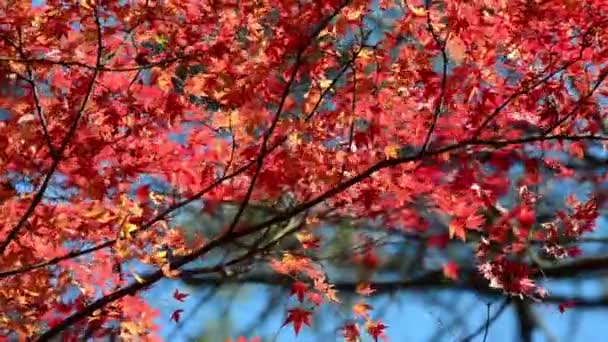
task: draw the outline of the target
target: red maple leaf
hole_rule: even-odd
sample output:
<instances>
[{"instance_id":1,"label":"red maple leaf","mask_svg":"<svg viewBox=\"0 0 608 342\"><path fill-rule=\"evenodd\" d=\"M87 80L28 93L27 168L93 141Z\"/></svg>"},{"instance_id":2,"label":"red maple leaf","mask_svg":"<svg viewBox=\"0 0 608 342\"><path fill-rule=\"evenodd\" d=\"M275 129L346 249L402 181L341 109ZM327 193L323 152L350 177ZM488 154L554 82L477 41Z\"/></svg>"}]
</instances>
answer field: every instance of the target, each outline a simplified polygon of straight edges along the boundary
<instances>
[{"instance_id":1,"label":"red maple leaf","mask_svg":"<svg viewBox=\"0 0 608 342\"><path fill-rule=\"evenodd\" d=\"M574 308L576 306L576 302L571 300L559 304L558 307L559 310L562 314L568 309Z\"/></svg>"},{"instance_id":2,"label":"red maple leaf","mask_svg":"<svg viewBox=\"0 0 608 342\"><path fill-rule=\"evenodd\" d=\"M300 281L297 281L292 284L291 289L290 295L296 295L297 298L299 302L303 302L304 298L305 295L308 290L309 286L305 283Z\"/></svg>"},{"instance_id":3,"label":"red maple leaf","mask_svg":"<svg viewBox=\"0 0 608 342\"><path fill-rule=\"evenodd\" d=\"M288 310L288 315L286 319L283 324L283 326L288 325L286 324L293 323L295 333L297 336L303 324L311 326L311 317L312 313L310 311L300 308L294 308Z\"/></svg>"},{"instance_id":4,"label":"red maple leaf","mask_svg":"<svg viewBox=\"0 0 608 342\"><path fill-rule=\"evenodd\" d=\"M386 338L384 330L388 327L381 322L379 321L370 321L366 323L366 329L368 334L373 338L375 342L377 342L379 338L383 338L384 339Z\"/></svg>"},{"instance_id":5,"label":"red maple leaf","mask_svg":"<svg viewBox=\"0 0 608 342\"><path fill-rule=\"evenodd\" d=\"M355 342L359 341L360 335L359 329L356 323L346 323L342 328L342 334L345 340L345 342Z\"/></svg>"},{"instance_id":6,"label":"red maple leaf","mask_svg":"<svg viewBox=\"0 0 608 342\"><path fill-rule=\"evenodd\" d=\"M151 185L147 184L139 187L138 188L136 191L136 195L137 199L141 202L146 202L150 193L150 186Z\"/></svg>"},{"instance_id":7,"label":"red maple leaf","mask_svg":"<svg viewBox=\"0 0 608 342\"><path fill-rule=\"evenodd\" d=\"M177 290L179 289L175 289L175 290L173 294L173 298L177 300L178 301L182 302L190 295L186 293L182 293Z\"/></svg>"},{"instance_id":8,"label":"red maple leaf","mask_svg":"<svg viewBox=\"0 0 608 342\"><path fill-rule=\"evenodd\" d=\"M181 309L176 309L171 315L171 320L175 321L176 323L179 322L179 321L181 317L181 313L185 310Z\"/></svg>"}]
</instances>

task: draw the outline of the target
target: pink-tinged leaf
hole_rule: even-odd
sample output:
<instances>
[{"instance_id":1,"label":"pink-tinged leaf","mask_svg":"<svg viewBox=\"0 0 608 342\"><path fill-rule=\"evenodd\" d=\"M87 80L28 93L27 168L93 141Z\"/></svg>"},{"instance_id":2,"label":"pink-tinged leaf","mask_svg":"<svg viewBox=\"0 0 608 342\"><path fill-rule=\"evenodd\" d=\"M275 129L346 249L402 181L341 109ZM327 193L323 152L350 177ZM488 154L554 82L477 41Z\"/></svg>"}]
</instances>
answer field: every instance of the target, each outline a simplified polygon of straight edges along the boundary
<instances>
[{"instance_id":1,"label":"pink-tinged leaf","mask_svg":"<svg viewBox=\"0 0 608 342\"><path fill-rule=\"evenodd\" d=\"M465 225L467 229L478 230L479 230L481 226L485 223L485 219L482 215L478 215L477 214L469 216L468 216L465 221Z\"/></svg>"},{"instance_id":2,"label":"pink-tinged leaf","mask_svg":"<svg viewBox=\"0 0 608 342\"><path fill-rule=\"evenodd\" d=\"M365 296L369 296L375 292L377 291L372 287L372 285L368 283L359 283L356 288L356 292L361 295Z\"/></svg>"},{"instance_id":3,"label":"pink-tinged leaf","mask_svg":"<svg viewBox=\"0 0 608 342\"><path fill-rule=\"evenodd\" d=\"M325 301L322 295L317 292L309 292L307 295L308 300L314 305L316 306L320 306Z\"/></svg>"},{"instance_id":4,"label":"pink-tinged leaf","mask_svg":"<svg viewBox=\"0 0 608 342\"><path fill-rule=\"evenodd\" d=\"M446 48L449 55L455 62L459 64L462 63L466 56L466 45L459 36L453 36L447 41Z\"/></svg>"}]
</instances>

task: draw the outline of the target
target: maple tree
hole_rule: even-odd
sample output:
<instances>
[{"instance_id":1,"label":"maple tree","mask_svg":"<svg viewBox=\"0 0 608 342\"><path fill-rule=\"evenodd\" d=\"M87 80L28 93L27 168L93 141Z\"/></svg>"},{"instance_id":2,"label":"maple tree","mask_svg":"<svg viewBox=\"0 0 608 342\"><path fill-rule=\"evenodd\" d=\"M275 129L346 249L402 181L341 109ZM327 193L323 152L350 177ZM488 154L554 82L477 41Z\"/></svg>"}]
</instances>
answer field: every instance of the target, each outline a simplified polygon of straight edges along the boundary
<instances>
[{"instance_id":1,"label":"maple tree","mask_svg":"<svg viewBox=\"0 0 608 342\"><path fill-rule=\"evenodd\" d=\"M393 287L438 286L443 282L462 283L483 292L514 298L520 306L531 301L558 301L539 284L538 278L606 270L608 258L584 258L577 243L593 230L608 198L601 192L606 172L578 172L577 167L592 162L608 141L605 99L608 95L608 14L603 0L507 1L294 0L66 1L47 0L39 4L20 0L0 2L0 213L0 334L44 341L59 337L66 340L112 337L155 339L155 311L140 295L164 278L198 281L222 281L200 276L246 274L261 268L284 283L294 301L285 313L284 325L292 325L296 333L310 325L316 309L323 305L340 305L340 290L359 295L351 319L341 327L346 340L355 341L362 333L381 340L391 328L375 318L366 297ZM422 252L457 244L476 255L471 266L448 260L436 270L400 283L383 283L375 276L392 266L377 233L408 237L399 250L407 250L414 239ZM594 185L585 198L570 195L560 208L546 211L543 187L552 179L567 179ZM328 246L338 246L335 236L343 238L339 262L358 276L355 283L335 282L321 259ZM212 217L221 211L227 220L209 222L195 231L184 229L180 216L189 210ZM585 300L560 300L562 311ZM188 293L175 289L176 302L188 301ZM178 323L183 309L176 309L171 318Z\"/></svg>"}]
</instances>

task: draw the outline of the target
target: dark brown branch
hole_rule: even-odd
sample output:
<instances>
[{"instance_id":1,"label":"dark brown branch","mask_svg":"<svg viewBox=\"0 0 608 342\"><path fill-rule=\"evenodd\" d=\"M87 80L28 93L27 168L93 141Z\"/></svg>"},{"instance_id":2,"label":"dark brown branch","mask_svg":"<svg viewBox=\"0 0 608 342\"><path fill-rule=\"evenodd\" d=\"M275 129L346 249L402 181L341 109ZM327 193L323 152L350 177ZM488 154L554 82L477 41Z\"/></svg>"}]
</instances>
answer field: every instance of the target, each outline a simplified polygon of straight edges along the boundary
<instances>
[{"instance_id":1,"label":"dark brown branch","mask_svg":"<svg viewBox=\"0 0 608 342\"><path fill-rule=\"evenodd\" d=\"M360 174L342 183L322 194L313 200L296 207L290 211L276 216L270 220L237 233L235 239L244 236L273 224L281 222L326 200L367 178L382 169L417 160L417 156L406 156L402 157L384 160L372 166ZM486 140L466 141L450 145L427 153L426 157L439 155L448 152L470 146L482 145L497 148L540 141L561 140L579 141L588 140L608 140L608 137L589 135L575 136L557 135L549 136L535 136L512 140ZM161 220L174 211L187 205L197 200L220 184L244 172L256 162L252 161L230 174L218 180L206 188L193 195L189 198L170 207L132 233L134 235L149 228L155 223ZM55 264L62 261L91 253L98 250L110 247L116 243L116 238L83 250L73 251L62 256L39 263L11 270L0 272L0 278L15 275ZM280 140L273 148L284 142Z\"/></svg>"},{"instance_id":2,"label":"dark brown branch","mask_svg":"<svg viewBox=\"0 0 608 342\"><path fill-rule=\"evenodd\" d=\"M469 273L468 278L456 284L446 279L441 270L435 270L409 280L373 282L373 287L377 294L386 294L404 291L427 291L431 289L439 289L474 292L497 298L506 296L500 291L489 287L487 281L474 273ZM184 273L179 278L191 286L211 287L240 284L240 285L253 284L283 287L288 290L290 283L289 279L278 275L262 274L257 274L238 277L222 277L209 275L199 276L192 272ZM560 295L550 295L542 299L542 304L558 304L572 301L576 307L585 308L608 308L608 296L592 298ZM335 288L340 292L347 293L356 293L357 283L349 281L334 281ZM218 271L211 267L204 269L200 268L201 274L210 274ZM587 272L583 269L581 273ZM556 276L556 280L561 279ZM473 272L476 270L468 270Z\"/></svg>"},{"instance_id":3,"label":"dark brown branch","mask_svg":"<svg viewBox=\"0 0 608 342\"><path fill-rule=\"evenodd\" d=\"M53 145L49 134L47 122L44 113L42 109L40 98L38 92L37 86L34 78L34 74L32 69L30 65L26 65L27 77L23 79L30 85L32 90L32 94L34 102L35 110L40 121L43 133L43 136L49 150L51 157L55 159L55 153ZM22 34L21 29L18 29L19 43L17 47L20 56L24 59L25 53L23 49Z\"/></svg>"},{"instance_id":4,"label":"dark brown branch","mask_svg":"<svg viewBox=\"0 0 608 342\"><path fill-rule=\"evenodd\" d=\"M74 61L55 61L43 58L15 58L0 56L0 62L4 61L9 62L21 63L26 65L39 64L56 65L66 67L79 67L96 72L128 72L144 70L159 66L165 66L188 59L193 56L182 55L182 56L171 57L159 61L137 66L116 68L106 67L102 65L94 66L82 62Z\"/></svg>"},{"instance_id":5,"label":"dark brown branch","mask_svg":"<svg viewBox=\"0 0 608 342\"><path fill-rule=\"evenodd\" d=\"M268 142L274 131L282 114L284 105L290 93L291 87L296 77L302 61L302 55L308 44L299 49L296 56L296 60L291 74L286 85L280 100L279 105L272 122L263 139L260 153L256 159L256 165L255 170L248 187L243 201L238 210L227 231L231 233L238 224L243 213L244 213L245 209L248 204L254 189L258 177L263 167L264 161L268 155Z\"/></svg>"},{"instance_id":6,"label":"dark brown branch","mask_svg":"<svg viewBox=\"0 0 608 342\"><path fill-rule=\"evenodd\" d=\"M437 46L439 47L442 58L442 69L440 89L439 97L434 109L433 117L421 149L420 152L420 157L423 157L428 147L437 123L439 117L444 106L445 96L447 84L448 58L446 48L450 33L449 30L445 38L442 42L432 25L430 10L431 9L427 8L427 29L431 34ZM430 1L428 6L430 7Z\"/></svg>"}]
</instances>

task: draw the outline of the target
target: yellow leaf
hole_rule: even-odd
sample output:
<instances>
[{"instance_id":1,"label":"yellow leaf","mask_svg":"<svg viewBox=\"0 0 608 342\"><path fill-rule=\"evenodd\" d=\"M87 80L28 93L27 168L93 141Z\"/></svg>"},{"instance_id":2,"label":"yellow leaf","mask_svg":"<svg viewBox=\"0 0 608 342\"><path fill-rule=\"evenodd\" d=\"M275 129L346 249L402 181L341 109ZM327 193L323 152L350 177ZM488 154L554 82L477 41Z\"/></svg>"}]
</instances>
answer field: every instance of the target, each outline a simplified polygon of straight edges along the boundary
<instances>
[{"instance_id":1,"label":"yellow leaf","mask_svg":"<svg viewBox=\"0 0 608 342\"><path fill-rule=\"evenodd\" d=\"M330 87L332 83L332 80L326 79L322 79L320 80L319 81L319 85L322 90L324 90Z\"/></svg>"},{"instance_id":2,"label":"yellow leaf","mask_svg":"<svg viewBox=\"0 0 608 342\"><path fill-rule=\"evenodd\" d=\"M295 132L289 135L289 143L293 146L299 145L301 143L301 139L299 138L299 134L296 132Z\"/></svg>"},{"instance_id":3,"label":"yellow leaf","mask_svg":"<svg viewBox=\"0 0 608 342\"><path fill-rule=\"evenodd\" d=\"M363 318L367 320L369 319L369 310L372 310L373 308L372 306L362 301L358 303L354 305L353 305L352 309L355 316L355 317L359 317Z\"/></svg>"},{"instance_id":4,"label":"yellow leaf","mask_svg":"<svg viewBox=\"0 0 608 342\"><path fill-rule=\"evenodd\" d=\"M165 250L161 250L161 251L156 252L154 256L157 262L160 263L166 263L167 259L167 251Z\"/></svg>"},{"instance_id":5,"label":"yellow leaf","mask_svg":"<svg viewBox=\"0 0 608 342\"><path fill-rule=\"evenodd\" d=\"M101 217L106 211L106 209L102 207L94 207L93 209L85 213L85 218L91 219L95 219Z\"/></svg>"},{"instance_id":6,"label":"yellow leaf","mask_svg":"<svg viewBox=\"0 0 608 342\"><path fill-rule=\"evenodd\" d=\"M352 11L348 11L346 14L347 19L353 21L358 19L361 17L362 13L360 10L354 10Z\"/></svg>"},{"instance_id":7,"label":"yellow leaf","mask_svg":"<svg viewBox=\"0 0 608 342\"><path fill-rule=\"evenodd\" d=\"M90 10L95 6L95 0L80 0L80 5L84 8Z\"/></svg>"},{"instance_id":8,"label":"yellow leaf","mask_svg":"<svg viewBox=\"0 0 608 342\"><path fill-rule=\"evenodd\" d=\"M167 92L171 89L171 77L169 74L163 73L162 75L158 77L157 82L157 83L159 87L162 91Z\"/></svg>"},{"instance_id":9,"label":"yellow leaf","mask_svg":"<svg viewBox=\"0 0 608 342\"><path fill-rule=\"evenodd\" d=\"M423 6L417 7L409 4L407 5L409 9L415 16L419 16L419 17L428 15L427 14L427 11Z\"/></svg>"},{"instance_id":10,"label":"yellow leaf","mask_svg":"<svg viewBox=\"0 0 608 342\"><path fill-rule=\"evenodd\" d=\"M162 45L166 44L168 41L168 39L164 36L160 35L156 35L154 38L155 42Z\"/></svg>"},{"instance_id":11,"label":"yellow leaf","mask_svg":"<svg viewBox=\"0 0 608 342\"><path fill-rule=\"evenodd\" d=\"M122 226L122 230L121 230L123 235L126 239L130 239L132 238L131 233L139 228L135 224L128 222Z\"/></svg>"},{"instance_id":12,"label":"yellow leaf","mask_svg":"<svg viewBox=\"0 0 608 342\"><path fill-rule=\"evenodd\" d=\"M386 147L384 151L387 158L397 158L399 153L398 154L399 150L398 147L395 145L390 145Z\"/></svg>"},{"instance_id":13,"label":"yellow leaf","mask_svg":"<svg viewBox=\"0 0 608 342\"><path fill-rule=\"evenodd\" d=\"M132 336L135 336L140 334L144 331L139 326L132 322L122 322L121 324L121 328L125 330L126 332Z\"/></svg>"},{"instance_id":14,"label":"yellow leaf","mask_svg":"<svg viewBox=\"0 0 608 342\"><path fill-rule=\"evenodd\" d=\"M239 120L238 111L234 110L227 113L217 113L218 117L215 121L215 125L218 127L229 127L232 125L233 128L237 123L238 125Z\"/></svg>"}]
</instances>

